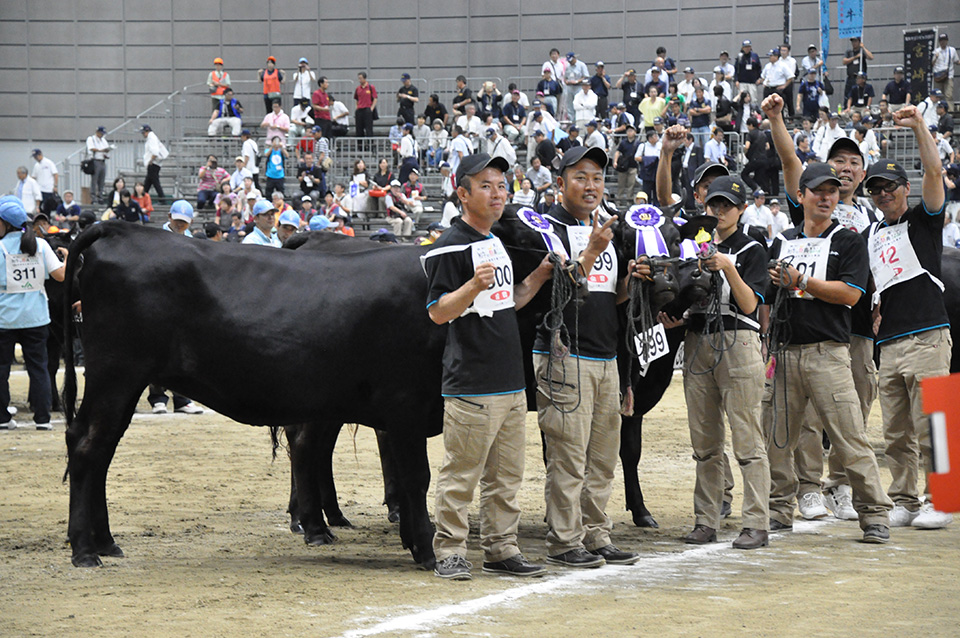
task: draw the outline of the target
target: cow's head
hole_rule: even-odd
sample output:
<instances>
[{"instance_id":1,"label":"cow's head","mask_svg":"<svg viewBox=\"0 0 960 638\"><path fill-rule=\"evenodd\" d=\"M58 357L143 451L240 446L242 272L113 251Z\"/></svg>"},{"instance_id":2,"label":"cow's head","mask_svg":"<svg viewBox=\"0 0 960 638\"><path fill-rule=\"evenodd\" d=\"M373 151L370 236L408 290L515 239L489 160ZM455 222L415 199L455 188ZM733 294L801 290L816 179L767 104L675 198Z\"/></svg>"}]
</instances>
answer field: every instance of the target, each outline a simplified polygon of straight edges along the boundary
<instances>
[{"instance_id":1,"label":"cow's head","mask_svg":"<svg viewBox=\"0 0 960 638\"><path fill-rule=\"evenodd\" d=\"M492 233L499 238L510 255L513 264L515 276L515 282L521 282L539 266L547 252L547 247L541 235L528 225L522 221L518 214L521 209L529 208L514 204L508 204L504 208L501 218L492 226Z\"/></svg>"},{"instance_id":2,"label":"cow's head","mask_svg":"<svg viewBox=\"0 0 960 638\"><path fill-rule=\"evenodd\" d=\"M660 308L673 301L679 291L676 263L680 250L680 233L672 219L666 217L658 227L663 243L658 249L648 251L657 254L649 254L641 245L641 251L637 251L639 231L624 220L619 221L613 226L614 234L614 241L621 253L626 259L649 260L653 271L653 281L648 283L651 303L654 308ZM659 254L665 246L668 255ZM628 215L632 212L627 210Z\"/></svg>"}]
</instances>

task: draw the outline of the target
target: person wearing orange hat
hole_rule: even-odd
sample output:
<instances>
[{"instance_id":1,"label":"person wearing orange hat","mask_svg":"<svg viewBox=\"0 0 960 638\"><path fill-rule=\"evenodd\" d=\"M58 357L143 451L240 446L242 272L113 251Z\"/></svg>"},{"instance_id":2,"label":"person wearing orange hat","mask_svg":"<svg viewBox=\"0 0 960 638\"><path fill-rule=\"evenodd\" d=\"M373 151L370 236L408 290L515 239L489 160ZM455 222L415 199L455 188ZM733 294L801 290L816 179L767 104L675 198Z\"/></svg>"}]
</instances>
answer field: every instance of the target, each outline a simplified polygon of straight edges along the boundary
<instances>
[{"instance_id":1,"label":"person wearing orange hat","mask_svg":"<svg viewBox=\"0 0 960 638\"><path fill-rule=\"evenodd\" d=\"M229 74L223 68L224 64L222 58L218 57L213 60L214 68L207 77L207 84L210 89L213 108L217 109L223 96L225 90L231 87L231 82Z\"/></svg>"},{"instance_id":2,"label":"person wearing orange hat","mask_svg":"<svg viewBox=\"0 0 960 638\"><path fill-rule=\"evenodd\" d=\"M263 99L267 116L272 112L273 101L281 99L281 86L285 81L285 76L284 72L276 67L276 58L272 55L267 58L266 69L258 69L258 77L262 83L263 87Z\"/></svg>"}]
</instances>

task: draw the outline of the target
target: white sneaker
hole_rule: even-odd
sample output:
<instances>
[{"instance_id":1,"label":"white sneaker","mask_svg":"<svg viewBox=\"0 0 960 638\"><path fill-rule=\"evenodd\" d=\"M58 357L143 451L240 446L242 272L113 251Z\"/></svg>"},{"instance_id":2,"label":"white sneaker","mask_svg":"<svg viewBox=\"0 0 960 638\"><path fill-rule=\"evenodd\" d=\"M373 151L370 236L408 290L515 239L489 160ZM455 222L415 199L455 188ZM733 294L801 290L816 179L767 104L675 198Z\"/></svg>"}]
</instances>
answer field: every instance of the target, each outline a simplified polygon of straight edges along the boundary
<instances>
[{"instance_id":1,"label":"white sneaker","mask_svg":"<svg viewBox=\"0 0 960 638\"><path fill-rule=\"evenodd\" d=\"M48 421L44 423L35 422L35 426L37 430L48 431L52 430L52 423Z\"/></svg>"},{"instance_id":2,"label":"white sneaker","mask_svg":"<svg viewBox=\"0 0 960 638\"><path fill-rule=\"evenodd\" d=\"M858 520L859 516L852 504L852 488L848 485L840 485L836 487L828 489L824 495L824 501L826 506L833 514L837 518L843 520Z\"/></svg>"},{"instance_id":3,"label":"white sneaker","mask_svg":"<svg viewBox=\"0 0 960 638\"><path fill-rule=\"evenodd\" d=\"M0 429L12 430L16 430L18 428L18 424L15 420L11 419L11 420L7 422L0 425Z\"/></svg>"},{"instance_id":4,"label":"white sneaker","mask_svg":"<svg viewBox=\"0 0 960 638\"><path fill-rule=\"evenodd\" d=\"M826 517L830 514L824 505L823 498L819 492L810 492L801 496L798 503L798 508L801 516L807 520L812 520L821 519Z\"/></svg>"},{"instance_id":5,"label":"white sneaker","mask_svg":"<svg viewBox=\"0 0 960 638\"><path fill-rule=\"evenodd\" d=\"M18 408L14 406L8 406L7 410L10 415L13 416L17 414L18 410Z\"/></svg>"},{"instance_id":6,"label":"white sneaker","mask_svg":"<svg viewBox=\"0 0 960 638\"><path fill-rule=\"evenodd\" d=\"M889 519L890 527L905 527L910 526L919 514L919 511L911 511L900 505L895 505L889 513Z\"/></svg>"},{"instance_id":7,"label":"white sneaker","mask_svg":"<svg viewBox=\"0 0 960 638\"><path fill-rule=\"evenodd\" d=\"M919 513L912 521L912 526L923 529L939 529L948 525L952 522L953 518L952 514L939 511L934 508L933 503L928 501L921 506Z\"/></svg>"},{"instance_id":8,"label":"white sneaker","mask_svg":"<svg viewBox=\"0 0 960 638\"><path fill-rule=\"evenodd\" d=\"M155 414L164 414L168 412L165 404L161 403L155 403L152 407L152 412Z\"/></svg>"},{"instance_id":9,"label":"white sneaker","mask_svg":"<svg viewBox=\"0 0 960 638\"><path fill-rule=\"evenodd\" d=\"M194 414L203 414L204 410L193 402L190 402L182 406L175 409L175 412L179 413Z\"/></svg>"}]
</instances>

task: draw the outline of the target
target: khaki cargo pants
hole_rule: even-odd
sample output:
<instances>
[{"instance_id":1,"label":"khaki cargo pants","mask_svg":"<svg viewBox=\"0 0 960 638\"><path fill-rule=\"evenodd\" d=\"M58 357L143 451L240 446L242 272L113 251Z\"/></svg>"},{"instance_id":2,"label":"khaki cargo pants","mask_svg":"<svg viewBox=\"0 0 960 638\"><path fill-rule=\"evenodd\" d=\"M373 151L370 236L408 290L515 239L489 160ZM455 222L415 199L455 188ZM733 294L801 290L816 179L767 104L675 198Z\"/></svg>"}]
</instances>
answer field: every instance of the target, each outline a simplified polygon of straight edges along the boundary
<instances>
[{"instance_id":1,"label":"khaki cargo pants","mask_svg":"<svg viewBox=\"0 0 960 638\"><path fill-rule=\"evenodd\" d=\"M929 434L929 420L922 410L920 379L949 374L952 346L952 339L948 328L944 327L905 336L880 345L880 365L879 392L886 446L885 454L893 478L888 493L894 503L915 512L919 508L918 475L922 455L925 472L931 471L931 451ZM929 495L929 487L925 484L924 493Z\"/></svg>"},{"instance_id":2,"label":"khaki cargo pants","mask_svg":"<svg viewBox=\"0 0 960 638\"><path fill-rule=\"evenodd\" d=\"M551 377L547 377L548 355L534 354L534 363L538 387L537 402L539 423L546 445L546 472L545 489L548 555L557 555L579 547L593 550L609 544L613 525L605 510L610 496L619 454L621 422L619 412L619 375L616 360L602 361L579 358L579 379L577 373L578 359L571 356L554 364ZM569 414L562 413L575 407L579 398L580 404Z\"/></svg>"},{"instance_id":3,"label":"khaki cargo pants","mask_svg":"<svg viewBox=\"0 0 960 638\"><path fill-rule=\"evenodd\" d=\"M766 383L763 402L763 422L771 473L770 518L786 525L792 525L798 481L795 470L795 455L806 407L811 403L837 451L853 491L853 505L858 513L862 530L872 524L888 525L888 514L892 504L882 489L876 457L866 437L859 400L855 391L850 365L849 344L828 341L788 347L778 358L774 377Z\"/></svg>"},{"instance_id":4,"label":"khaki cargo pants","mask_svg":"<svg viewBox=\"0 0 960 638\"><path fill-rule=\"evenodd\" d=\"M723 458L725 432L723 418L725 414L730 427L734 456L740 467L743 481L742 527L767 531L770 472L761 422L761 404L764 368L760 348L759 336L755 331L724 332L723 356L712 371L698 375L715 364L716 350L705 342L698 345L699 333L688 332L685 342L684 390L694 459L697 463L694 508L697 523L715 529L720 527L720 511L725 489L725 464Z\"/></svg>"},{"instance_id":5,"label":"khaki cargo pants","mask_svg":"<svg viewBox=\"0 0 960 638\"><path fill-rule=\"evenodd\" d=\"M445 452L436 487L434 551L438 562L454 554L465 556L468 531L468 511L476 486L480 483L480 544L486 562L499 562L520 553L517 543L517 532L520 516L517 494L521 485L524 466L525 422L527 408L525 392L475 397L445 397L443 435Z\"/></svg>"}]
</instances>

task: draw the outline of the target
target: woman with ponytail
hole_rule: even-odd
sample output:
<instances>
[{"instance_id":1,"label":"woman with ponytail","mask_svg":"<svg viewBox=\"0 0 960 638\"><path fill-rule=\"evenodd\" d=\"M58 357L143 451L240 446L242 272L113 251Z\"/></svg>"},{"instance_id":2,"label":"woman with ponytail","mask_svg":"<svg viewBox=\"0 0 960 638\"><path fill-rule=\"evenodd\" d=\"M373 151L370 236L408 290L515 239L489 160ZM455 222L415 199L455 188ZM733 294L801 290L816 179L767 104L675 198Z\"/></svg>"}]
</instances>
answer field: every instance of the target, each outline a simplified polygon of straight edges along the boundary
<instances>
[{"instance_id":1,"label":"woman with ponytail","mask_svg":"<svg viewBox=\"0 0 960 638\"><path fill-rule=\"evenodd\" d=\"M34 411L34 422L37 430L51 430L50 411L52 390L47 368L47 355L46 346L50 317L44 282L48 276L63 282L65 270L57 255L45 240L35 236L21 201L14 196L0 197L0 429L16 429L17 425L8 411L10 397L8 381L16 343L20 342L29 380L29 402ZM57 251L65 258L68 252L62 248Z\"/></svg>"}]
</instances>

